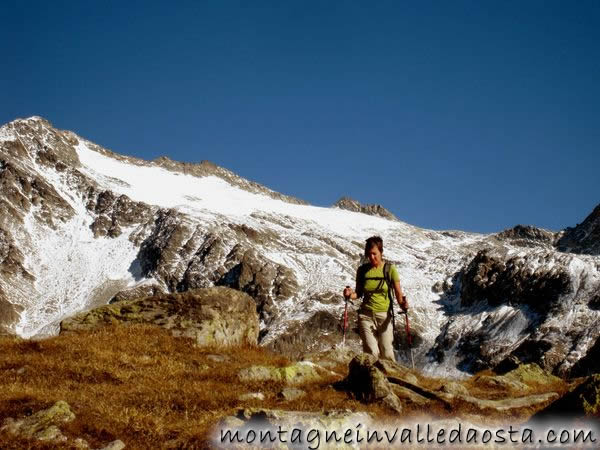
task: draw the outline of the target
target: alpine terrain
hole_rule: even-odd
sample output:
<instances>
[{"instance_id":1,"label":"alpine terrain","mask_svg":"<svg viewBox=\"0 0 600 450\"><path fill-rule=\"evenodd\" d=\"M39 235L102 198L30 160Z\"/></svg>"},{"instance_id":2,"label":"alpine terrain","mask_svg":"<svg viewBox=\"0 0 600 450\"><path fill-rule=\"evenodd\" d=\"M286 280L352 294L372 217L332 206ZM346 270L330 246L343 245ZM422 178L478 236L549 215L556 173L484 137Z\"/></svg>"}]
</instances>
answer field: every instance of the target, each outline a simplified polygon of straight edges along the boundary
<instances>
[{"instance_id":1,"label":"alpine terrain","mask_svg":"<svg viewBox=\"0 0 600 450\"><path fill-rule=\"evenodd\" d=\"M196 164L177 162L163 156L150 162L114 153L68 131L58 130L41 117L13 121L0 128L0 332L27 337L57 335L62 320L98 306L130 299L216 286L230 287L248 294L257 306L260 344L293 356L332 347L341 341L340 320L344 307L342 288L353 283L366 238L379 234L385 242L384 256L397 266L410 304L409 317L414 340L414 365L424 373L455 377L515 360L538 363L543 369L563 377L599 372L600 334L600 205L580 224L557 233L524 225L489 235L452 231L433 231L406 224L378 205L364 206L346 197L331 208L316 207L278 193L206 161ZM397 314L396 327L401 339L404 335L404 317ZM346 339L358 349L359 337L353 329ZM397 357L408 364L411 355L403 346ZM356 304L349 309L354 323Z\"/></svg>"}]
</instances>

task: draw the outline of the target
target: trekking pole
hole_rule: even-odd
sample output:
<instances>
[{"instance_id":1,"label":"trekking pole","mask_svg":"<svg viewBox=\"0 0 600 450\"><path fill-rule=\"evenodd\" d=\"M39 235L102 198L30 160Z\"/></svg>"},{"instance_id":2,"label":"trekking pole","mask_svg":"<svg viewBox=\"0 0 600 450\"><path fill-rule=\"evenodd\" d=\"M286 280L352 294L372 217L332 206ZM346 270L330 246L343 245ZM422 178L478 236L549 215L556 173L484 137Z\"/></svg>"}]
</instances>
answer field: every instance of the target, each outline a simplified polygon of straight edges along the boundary
<instances>
[{"instance_id":1,"label":"trekking pole","mask_svg":"<svg viewBox=\"0 0 600 450\"><path fill-rule=\"evenodd\" d=\"M347 310L349 297L348 296L344 296L345 300L345 306L343 320L343 335L342 346L345 346L346 330L347 330L348 322L348 314ZM346 286L346 288L350 288L350 286Z\"/></svg>"},{"instance_id":2,"label":"trekking pole","mask_svg":"<svg viewBox=\"0 0 600 450\"><path fill-rule=\"evenodd\" d=\"M414 370L414 358L412 346L412 337L410 332L410 328L408 316L408 311L406 310L403 312L405 316L405 328L407 336L407 341L410 351L412 367ZM406 304L406 298L407 297L403 296L404 303Z\"/></svg>"},{"instance_id":3,"label":"trekking pole","mask_svg":"<svg viewBox=\"0 0 600 450\"><path fill-rule=\"evenodd\" d=\"M398 342L397 335L395 325L395 315L393 305L394 301L390 301L391 316L393 337L392 346L396 350L398 346Z\"/></svg>"}]
</instances>

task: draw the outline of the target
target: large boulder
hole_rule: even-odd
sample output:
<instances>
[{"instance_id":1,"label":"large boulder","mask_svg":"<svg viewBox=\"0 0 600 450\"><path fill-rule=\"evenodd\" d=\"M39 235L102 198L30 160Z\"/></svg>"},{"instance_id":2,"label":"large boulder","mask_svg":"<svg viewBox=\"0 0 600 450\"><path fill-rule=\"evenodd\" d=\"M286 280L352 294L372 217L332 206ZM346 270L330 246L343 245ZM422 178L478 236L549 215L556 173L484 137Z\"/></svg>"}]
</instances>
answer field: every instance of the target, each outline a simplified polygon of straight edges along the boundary
<instances>
[{"instance_id":1,"label":"large boulder","mask_svg":"<svg viewBox=\"0 0 600 450\"><path fill-rule=\"evenodd\" d=\"M367 354L362 354L353 358L349 365L349 373L343 383L348 390L353 393L358 400L370 403L375 402L379 402L396 412L401 413L402 407L400 400L393 390L390 383L382 371L376 366L377 360L373 355Z\"/></svg>"},{"instance_id":2,"label":"large boulder","mask_svg":"<svg viewBox=\"0 0 600 450\"><path fill-rule=\"evenodd\" d=\"M212 287L175 294L164 294L132 300L124 300L75 315L61 322L61 333L97 328L108 324L119 323L129 324L134 323L144 323L155 324L170 330L174 335L194 338L199 345L222 345L257 344L259 325L255 302L249 295L233 289L222 287Z\"/></svg>"}]
</instances>

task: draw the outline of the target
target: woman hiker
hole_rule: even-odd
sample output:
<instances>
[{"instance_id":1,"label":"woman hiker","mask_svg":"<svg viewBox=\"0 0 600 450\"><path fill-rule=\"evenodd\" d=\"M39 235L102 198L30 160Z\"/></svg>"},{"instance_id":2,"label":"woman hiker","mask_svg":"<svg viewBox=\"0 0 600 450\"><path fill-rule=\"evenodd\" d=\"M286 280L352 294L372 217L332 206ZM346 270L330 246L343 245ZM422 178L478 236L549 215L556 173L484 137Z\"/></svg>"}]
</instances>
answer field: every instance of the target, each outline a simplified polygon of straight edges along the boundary
<instances>
[{"instance_id":1,"label":"woman hiker","mask_svg":"<svg viewBox=\"0 0 600 450\"><path fill-rule=\"evenodd\" d=\"M379 236L374 236L367 239L365 247L365 256L370 261L360 266L357 272L356 283L356 291L349 287L344 289L343 296L352 299L363 298L358 317L359 331L363 345L363 351L371 354L378 358L394 360L393 342L392 314L388 292L389 287L384 277L383 242ZM396 298L400 306L405 312L408 308L408 303L403 295L399 277L396 266L389 264L389 279L391 279Z\"/></svg>"}]
</instances>

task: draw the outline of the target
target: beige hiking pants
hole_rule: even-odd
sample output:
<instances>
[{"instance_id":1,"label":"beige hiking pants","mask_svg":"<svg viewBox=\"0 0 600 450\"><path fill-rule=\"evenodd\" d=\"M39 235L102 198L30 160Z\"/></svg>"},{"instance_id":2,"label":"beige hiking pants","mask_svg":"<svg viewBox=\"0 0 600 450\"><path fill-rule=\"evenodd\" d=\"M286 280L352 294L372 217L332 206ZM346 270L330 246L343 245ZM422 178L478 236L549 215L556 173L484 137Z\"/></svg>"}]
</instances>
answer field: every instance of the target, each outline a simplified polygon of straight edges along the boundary
<instances>
[{"instance_id":1,"label":"beige hiking pants","mask_svg":"<svg viewBox=\"0 0 600 450\"><path fill-rule=\"evenodd\" d=\"M359 331L363 346L363 352L371 354L378 358L394 360L393 345L393 333L391 315L389 311L383 312L374 312L367 310L360 310L358 317Z\"/></svg>"}]
</instances>

